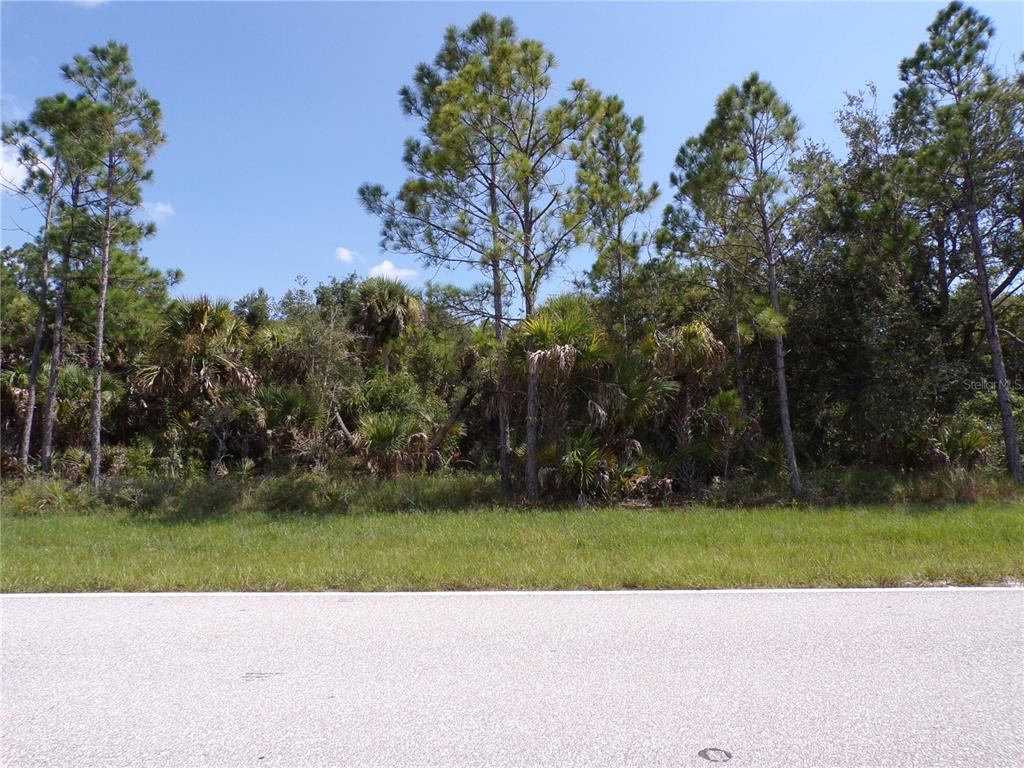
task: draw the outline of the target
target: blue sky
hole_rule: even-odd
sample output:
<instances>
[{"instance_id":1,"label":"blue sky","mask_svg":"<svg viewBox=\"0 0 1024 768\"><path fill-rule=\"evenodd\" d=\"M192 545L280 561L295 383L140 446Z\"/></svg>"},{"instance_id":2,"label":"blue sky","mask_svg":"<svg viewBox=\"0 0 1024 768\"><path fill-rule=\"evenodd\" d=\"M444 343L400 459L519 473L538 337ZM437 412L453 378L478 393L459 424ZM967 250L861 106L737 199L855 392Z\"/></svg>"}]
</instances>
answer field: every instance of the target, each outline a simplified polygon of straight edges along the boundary
<instances>
[{"instance_id":1,"label":"blue sky","mask_svg":"<svg viewBox=\"0 0 1024 768\"><path fill-rule=\"evenodd\" d=\"M24 117L37 97L63 89L58 66L91 45L113 38L130 46L138 79L162 104L168 141L154 161L155 180L145 194L159 233L143 247L148 258L159 269L180 267L187 277L177 293L238 297L260 286L279 296L302 274L314 282L355 271L365 276L388 259L393 271L415 286L436 275L409 258L380 252L377 223L358 206L355 189L366 180L395 188L402 180L401 143L417 127L400 113L396 93L418 62L434 57L446 24L465 24L483 11L514 17L522 35L540 39L557 55L561 82L582 76L600 90L622 96L629 112L645 116L645 175L665 187L677 147L707 123L716 95L754 70L773 83L802 119L804 134L842 150L833 119L847 92L873 80L886 107L898 85L896 65L920 43L940 3L509 3L171 2L2 2L2 119ZM995 59L1007 69L1024 48L1024 3L976 3L996 24ZM15 199L3 197L3 243L16 244L23 239L16 228L36 225ZM588 266L588 254L580 251L551 282L550 291ZM441 272L436 278L466 284L472 275ZM654 205L658 216L667 194Z\"/></svg>"}]
</instances>

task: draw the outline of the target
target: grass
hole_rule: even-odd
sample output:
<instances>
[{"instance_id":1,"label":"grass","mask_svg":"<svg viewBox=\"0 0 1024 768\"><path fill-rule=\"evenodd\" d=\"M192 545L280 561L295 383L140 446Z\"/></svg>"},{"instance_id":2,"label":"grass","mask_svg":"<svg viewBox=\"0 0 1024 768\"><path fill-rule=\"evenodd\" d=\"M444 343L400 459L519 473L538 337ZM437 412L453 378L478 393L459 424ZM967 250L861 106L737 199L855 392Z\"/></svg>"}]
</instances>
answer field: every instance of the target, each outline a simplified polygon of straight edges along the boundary
<instances>
[{"instance_id":1,"label":"grass","mask_svg":"<svg viewBox=\"0 0 1024 768\"><path fill-rule=\"evenodd\" d=\"M182 507L190 490L181 488L174 501L140 498L138 489L129 501L67 499L67 488L8 494L0 535L0 587L4 591L359 590L704 588L810 586L889 586L926 583L977 584L1024 580L1024 505L1017 501L938 506L768 507L754 509L701 507L525 510L493 504L494 488L476 478L456 494L440 485L412 479L339 491L327 502L313 485L303 497L283 487L252 489L221 485L222 503L200 512ZM300 503L331 505L332 512L302 513Z\"/></svg>"}]
</instances>

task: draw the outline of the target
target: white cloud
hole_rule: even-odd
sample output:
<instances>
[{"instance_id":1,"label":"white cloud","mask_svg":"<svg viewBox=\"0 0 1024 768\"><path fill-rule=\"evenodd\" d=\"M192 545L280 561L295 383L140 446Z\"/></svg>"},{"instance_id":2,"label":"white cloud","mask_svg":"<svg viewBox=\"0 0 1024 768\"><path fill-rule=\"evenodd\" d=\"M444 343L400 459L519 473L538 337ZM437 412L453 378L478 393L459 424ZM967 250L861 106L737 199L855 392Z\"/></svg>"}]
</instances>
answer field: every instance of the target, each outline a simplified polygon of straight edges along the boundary
<instances>
[{"instance_id":1,"label":"white cloud","mask_svg":"<svg viewBox=\"0 0 1024 768\"><path fill-rule=\"evenodd\" d=\"M379 264L372 267L369 273L372 277L381 277L398 280L411 278L417 275L417 271L409 269L401 268L396 267L390 260L384 260Z\"/></svg>"},{"instance_id":2,"label":"white cloud","mask_svg":"<svg viewBox=\"0 0 1024 768\"><path fill-rule=\"evenodd\" d=\"M156 221L164 221L175 213L172 204L165 202L143 203L143 209L149 217Z\"/></svg>"},{"instance_id":3,"label":"white cloud","mask_svg":"<svg viewBox=\"0 0 1024 768\"><path fill-rule=\"evenodd\" d=\"M78 5L82 6L91 7L107 4L110 0L64 0L67 2L74 5Z\"/></svg>"},{"instance_id":4,"label":"white cloud","mask_svg":"<svg viewBox=\"0 0 1024 768\"><path fill-rule=\"evenodd\" d=\"M11 186L20 187L25 181L28 175L27 170L23 164L18 160L18 151L16 147L4 144L0 153L0 177L4 187Z\"/></svg>"},{"instance_id":5,"label":"white cloud","mask_svg":"<svg viewBox=\"0 0 1024 768\"><path fill-rule=\"evenodd\" d=\"M335 250L337 260L344 264L352 263L355 258L359 256L359 254L344 247L339 246Z\"/></svg>"}]
</instances>

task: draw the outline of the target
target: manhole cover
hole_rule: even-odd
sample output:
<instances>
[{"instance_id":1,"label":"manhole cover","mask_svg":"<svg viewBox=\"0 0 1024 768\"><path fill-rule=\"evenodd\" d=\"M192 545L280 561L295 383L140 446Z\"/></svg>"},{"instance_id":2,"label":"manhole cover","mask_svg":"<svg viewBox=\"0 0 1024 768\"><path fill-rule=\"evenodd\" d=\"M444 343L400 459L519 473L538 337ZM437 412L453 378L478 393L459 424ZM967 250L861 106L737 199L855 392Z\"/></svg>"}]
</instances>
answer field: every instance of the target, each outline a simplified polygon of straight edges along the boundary
<instances>
[{"instance_id":1,"label":"manhole cover","mask_svg":"<svg viewBox=\"0 0 1024 768\"><path fill-rule=\"evenodd\" d=\"M732 756L730 752L722 749L711 747L713 748L705 748L698 753L698 756L712 762L719 763L729 761Z\"/></svg>"}]
</instances>

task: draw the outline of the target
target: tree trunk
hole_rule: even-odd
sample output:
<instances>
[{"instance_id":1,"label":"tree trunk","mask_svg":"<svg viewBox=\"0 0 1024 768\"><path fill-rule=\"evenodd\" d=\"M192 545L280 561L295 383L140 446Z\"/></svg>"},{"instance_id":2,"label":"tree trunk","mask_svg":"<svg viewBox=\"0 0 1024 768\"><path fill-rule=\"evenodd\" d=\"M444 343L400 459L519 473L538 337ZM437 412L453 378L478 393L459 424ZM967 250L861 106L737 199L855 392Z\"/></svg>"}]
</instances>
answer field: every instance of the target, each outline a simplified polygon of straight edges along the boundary
<instances>
[{"instance_id":1,"label":"tree trunk","mask_svg":"<svg viewBox=\"0 0 1024 768\"><path fill-rule=\"evenodd\" d=\"M948 221L944 214L936 228L936 246L937 254L938 286L940 302L939 332L944 354L948 360L956 353L954 347L954 325L949 318L951 280L949 275L950 267L950 256L954 255L957 244L953 233L948 232Z\"/></svg>"},{"instance_id":2,"label":"tree trunk","mask_svg":"<svg viewBox=\"0 0 1024 768\"><path fill-rule=\"evenodd\" d=\"M524 317L528 319L533 316L535 307L535 297L532 290L528 289L524 291ZM524 272L524 283L528 281L526 277L533 271L527 268Z\"/></svg>"},{"instance_id":3,"label":"tree trunk","mask_svg":"<svg viewBox=\"0 0 1024 768\"><path fill-rule=\"evenodd\" d=\"M436 432L428 445L427 452L429 454L438 449L441 444L464 410L472 401L476 393L475 388L469 387L463 396L453 409L445 422Z\"/></svg>"},{"instance_id":4,"label":"tree trunk","mask_svg":"<svg viewBox=\"0 0 1024 768\"><path fill-rule=\"evenodd\" d=\"M70 201L71 221L67 237L62 250L62 267L55 307L53 342L46 397L43 416L43 434L40 455L40 464L43 470L49 472L51 468L54 423L56 416L56 404L57 384L63 349L63 331L65 320L65 305L68 281L70 276L71 254L74 243L75 219L80 193L80 179L76 179L72 185Z\"/></svg>"},{"instance_id":5,"label":"tree trunk","mask_svg":"<svg viewBox=\"0 0 1024 768\"><path fill-rule=\"evenodd\" d=\"M30 367L28 394L20 447L20 460L23 467L27 469L28 464L37 394L37 382L41 361L42 343L46 327L46 315L48 296L49 262L49 230L59 177L56 169L51 177L43 228L39 310L36 323L32 357Z\"/></svg>"},{"instance_id":6,"label":"tree trunk","mask_svg":"<svg viewBox=\"0 0 1024 768\"><path fill-rule=\"evenodd\" d=\"M353 443L353 436L347 425L341 415L335 409L334 414L334 418L338 426L347 445L351 446Z\"/></svg>"},{"instance_id":7,"label":"tree trunk","mask_svg":"<svg viewBox=\"0 0 1024 768\"><path fill-rule=\"evenodd\" d=\"M539 362L530 343L527 347L527 404L525 462L526 479L525 484L527 501L536 502L539 497L539 486L537 472L539 391ZM526 224L524 228L523 253L523 285L525 317L529 319L533 315L535 298L531 284L532 252L532 226L529 203L524 204Z\"/></svg>"},{"instance_id":8,"label":"tree trunk","mask_svg":"<svg viewBox=\"0 0 1024 768\"><path fill-rule=\"evenodd\" d=\"M1001 346L993 310L985 258L973 198L973 190L968 181L968 220L975 260L976 281L978 285L981 300L983 316L991 356L992 370L997 392L997 401L1002 424L1008 470L1017 483L1024 485L1024 468L1021 464L1020 452L1012 410L1009 387Z\"/></svg>"},{"instance_id":9,"label":"tree trunk","mask_svg":"<svg viewBox=\"0 0 1024 768\"><path fill-rule=\"evenodd\" d=\"M105 213L103 233L100 282L97 303L96 332L93 365L93 381L92 404L90 420L91 444L91 456L90 479L93 488L99 488L101 477L102 381L104 345L104 328L109 272L111 241L113 194L113 157L109 156L107 164L107 180Z\"/></svg>"},{"instance_id":10,"label":"tree trunk","mask_svg":"<svg viewBox=\"0 0 1024 768\"><path fill-rule=\"evenodd\" d=\"M743 345L739 316L737 312L734 316L734 326L736 339L735 358L736 374L735 372L736 387L740 403L740 411L742 416L746 418L747 410L747 402L745 386L745 370Z\"/></svg>"},{"instance_id":11,"label":"tree trunk","mask_svg":"<svg viewBox=\"0 0 1024 768\"><path fill-rule=\"evenodd\" d=\"M492 178L489 187L489 198L492 229L492 256L491 261L493 306L494 312L495 334L497 345L497 402L499 470L502 488L505 493L511 493L511 456L506 362L504 343L503 297L502 278L499 251L499 237L497 220L498 208L496 187ZM495 161L492 155L492 176L495 175Z\"/></svg>"},{"instance_id":12,"label":"tree trunk","mask_svg":"<svg viewBox=\"0 0 1024 768\"><path fill-rule=\"evenodd\" d=\"M622 221L617 221L616 242L617 278L618 301L619 309L621 314L622 330L623 349L625 349L628 339L627 326L627 315L625 303L624 290L623 240Z\"/></svg>"},{"instance_id":13,"label":"tree trunk","mask_svg":"<svg viewBox=\"0 0 1024 768\"><path fill-rule=\"evenodd\" d=\"M526 497L529 502L536 502L539 498L539 487L537 471L537 457L539 381L538 359L530 344L527 353L528 364L526 436Z\"/></svg>"},{"instance_id":14,"label":"tree trunk","mask_svg":"<svg viewBox=\"0 0 1024 768\"><path fill-rule=\"evenodd\" d=\"M783 334L777 330L774 336L775 368L778 392L780 421L788 468L790 475L789 482L791 493L795 496L801 493L802 487L799 475L790 420L788 393L785 371L785 352ZM768 263L769 288L770 298L773 309L777 315L781 314L777 285L776 266L771 258Z\"/></svg>"},{"instance_id":15,"label":"tree trunk","mask_svg":"<svg viewBox=\"0 0 1024 768\"><path fill-rule=\"evenodd\" d=\"M944 219L937 225L936 240L937 264L938 271L940 306L942 319L944 323L948 315L950 298L949 291L947 241L946 234L946 223Z\"/></svg>"}]
</instances>

